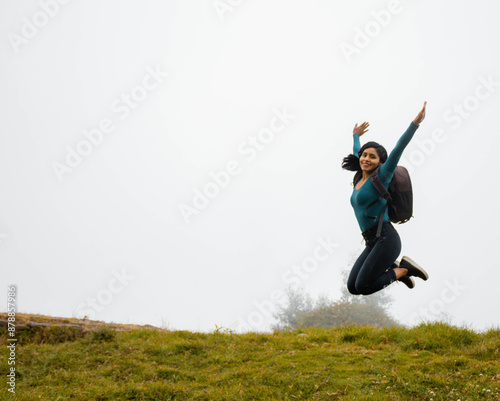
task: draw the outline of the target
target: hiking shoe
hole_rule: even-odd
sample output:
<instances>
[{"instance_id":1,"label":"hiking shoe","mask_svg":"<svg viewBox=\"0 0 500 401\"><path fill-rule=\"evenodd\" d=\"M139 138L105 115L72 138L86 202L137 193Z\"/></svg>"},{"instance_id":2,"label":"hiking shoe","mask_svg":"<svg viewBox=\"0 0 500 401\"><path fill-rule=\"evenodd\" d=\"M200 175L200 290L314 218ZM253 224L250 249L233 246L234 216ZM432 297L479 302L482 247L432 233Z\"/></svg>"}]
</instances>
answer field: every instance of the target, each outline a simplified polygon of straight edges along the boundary
<instances>
[{"instance_id":1,"label":"hiking shoe","mask_svg":"<svg viewBox=\"0 0 500 401\"><path fill-rule=\"evenodd\" d=\"M410 289L414 288L415 287L415 283L412 277L410 277L407 275L406 275L402 277L397 280L403 283Z\"/></svg>"},{"instance_id":2,"label":"hiking shoe","mask_svg":"<svg viewBox=\"0 0 500 401\"><path fill-rule=\"evenodd\" d=\"M406 256L405 255L402 259L401 258L400 267L407 268L408 272L406 276L411 277L413 276L418 277L425 281L426 280L427 280L429 276L427 272L410 258Z\"/></svg>"},{"instance_id":3,"label":"hiking shoe","mask_svg":"<svg viewBox=\"0 0 500 401\"><path fill-rule=\"evenodd\" d=\"M415 287L415 283L412 277L405 275L396 280L406 285L409 289L411 289ZM400 267L400 263L397 261L395 261L392 267L393 268Z\"/></svg>"}]
</instances>

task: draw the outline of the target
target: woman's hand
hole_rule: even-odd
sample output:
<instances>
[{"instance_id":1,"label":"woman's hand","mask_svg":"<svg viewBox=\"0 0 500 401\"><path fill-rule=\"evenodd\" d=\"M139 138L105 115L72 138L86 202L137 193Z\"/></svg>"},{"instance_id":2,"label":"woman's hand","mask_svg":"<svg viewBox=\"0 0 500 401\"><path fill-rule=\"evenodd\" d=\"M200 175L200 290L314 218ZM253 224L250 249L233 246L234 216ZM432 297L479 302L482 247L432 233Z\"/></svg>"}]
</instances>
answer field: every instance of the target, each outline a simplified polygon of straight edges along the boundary
<instances>
[{"instance_id":1,"label":"woman's hand","mask_svg":"<svg viewBox=\"0 0 500 401\"><path fill-rule=\"evenodd\" d=\"M365 122L358 127L358 126L357 122L353 130L353 134L357 134L360 136L362 136L365 132L369 131L368 130L369 123Z\"/></svg>"},{"instance_id":2,"label":"woman's hand","mask_svg":"<svg viewBox=\"0 0 500 401\"><path fill-rule=\"evenodd\" d=\"M422 109L419 113L415 118L413 121L414 124L419 125L420 125L423 120L424 120L425 116L425 110L427 102L425 101Z\"/></svg>"}]
</instances>

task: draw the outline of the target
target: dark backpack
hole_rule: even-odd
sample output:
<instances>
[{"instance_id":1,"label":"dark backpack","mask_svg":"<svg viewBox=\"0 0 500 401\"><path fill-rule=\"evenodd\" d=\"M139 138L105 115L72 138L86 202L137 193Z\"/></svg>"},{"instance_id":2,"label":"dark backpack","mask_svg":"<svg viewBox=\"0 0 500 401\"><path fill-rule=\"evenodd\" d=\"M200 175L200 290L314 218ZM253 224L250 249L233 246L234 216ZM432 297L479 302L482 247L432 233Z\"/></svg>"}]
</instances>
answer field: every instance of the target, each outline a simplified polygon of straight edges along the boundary
<instances>
[{"instance_id":1,"label":"dark backpack","mask_svg":"<svg viewBox=\"0 0 500 401\"><path fill-rule=\"evenodd\" d=\"M413 215L413 197L411 181L409 174L406 168L402 166L397 166L393 177L387 191L382 182L379 173L379 167L371 174L371 181L374 187L380 194L380 198L368 205L365 211L366 216L372 219L376 219L376 217L370 216L366 213L369 207L381 200L383 198L388 200L379 217L379 222L377 232L377 237L380 237L384 213L387 207L389 208L388 213L390 219L392 223L401 224L407 222Z\"/></svg>"}]
</instances>

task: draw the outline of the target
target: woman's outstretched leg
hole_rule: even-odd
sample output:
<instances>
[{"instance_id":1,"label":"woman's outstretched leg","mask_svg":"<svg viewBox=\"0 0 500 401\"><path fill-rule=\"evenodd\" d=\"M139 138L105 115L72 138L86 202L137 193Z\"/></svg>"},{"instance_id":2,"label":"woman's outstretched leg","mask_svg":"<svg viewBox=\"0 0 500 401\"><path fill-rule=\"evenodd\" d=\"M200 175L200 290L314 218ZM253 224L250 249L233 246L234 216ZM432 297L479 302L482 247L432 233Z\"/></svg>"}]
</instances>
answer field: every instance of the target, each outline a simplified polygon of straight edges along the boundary
<instances>
[{"instance_id":1,"label":"woman's outstretched leg","mask_svg":"<svg viewBox=\"0 0 500 401\"><path fill-rule=\"evenodd\" d=\"M361 295L356 289L356 280L361 269L366 259L371 251L370 247L366 246L364 250L358 258L354 264L350 272L347 282L347 287L349 292L354 295Z\"/></svg>"},{"instance_id":2,"label":"woman's outstretched leg","mask_svg":"<svg viewBox=\"0 0 500 401\"><path fill-rule=\"evenodd\" d=\"M362 264L358 269L355 280L354 285L356 293L364 295L368 295L378 291L397 280L397 275L403 275L405 269L399 268L395 272L395 269L389 269L393 264L401 252L401 241L397 232L391 224L385 225L380 238L370 239L366 247L372 246Z\"/></svg>"}]
</instances>

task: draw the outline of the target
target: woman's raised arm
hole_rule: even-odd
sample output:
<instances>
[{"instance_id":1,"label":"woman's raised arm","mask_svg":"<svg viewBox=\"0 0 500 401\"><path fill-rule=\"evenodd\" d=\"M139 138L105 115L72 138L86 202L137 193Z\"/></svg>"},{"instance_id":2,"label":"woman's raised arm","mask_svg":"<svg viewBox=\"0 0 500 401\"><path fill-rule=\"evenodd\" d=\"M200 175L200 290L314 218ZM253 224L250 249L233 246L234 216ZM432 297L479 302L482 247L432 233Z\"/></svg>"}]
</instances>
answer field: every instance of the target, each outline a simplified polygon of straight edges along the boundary
<instances>
[{"instance_id":1,"label":"woman's raised arm","mask_svg":"<svg viewBox=\"0 0 500 401\"><path fill-rule=\"evenodd\" d=\"M353 153L356 157L361 147L359 139L360 135L361 136L369 130L368 128L369 124L368 122L363 122L359 127L357 123L356 123L354 128L353 129L354 140Z\"/></svg>"},{"instance_id":2,"label":"woman's raised arm","mask_svg":"<svg viewBox=\"0 0 500 401\"><path fill-rule=\"evenodd\" d=\"M357 134L360 136L361 136L368 131L369 122L363 122L358 128L358 124L356 123L354 128L353 129L353 134Z\"/></svg>"},{"instance_id":3,"label":"woman's raised arm","mask_svg":"<svg viewBox=\"0 0 500 401\"><path fill-rule=\"evenodd\" d=\"M423 120L424 120L425 116L425 110L427 102L426 100L422 109L419 113L415 118L413 121L414 124L419 125L420 125Z\"/></svg>"},{"instance_id":4,"label":"woman's raised arm","mask_svg":"<svg viewBox=\"0 0 500 401\"><path fill-rule=\"evenodd\" d=\"M408 128L398 141L395 147L390 154L387 160L380 169L380 173L383 180L387 181L391 179L394 173L396 167L401 157L404 150L408 144L411 140L415 132L419 127L420 123L424 120L425 116L425 110L427 102L424 102L424 106L412 122Z\"/></svg>"}]
</instances>

